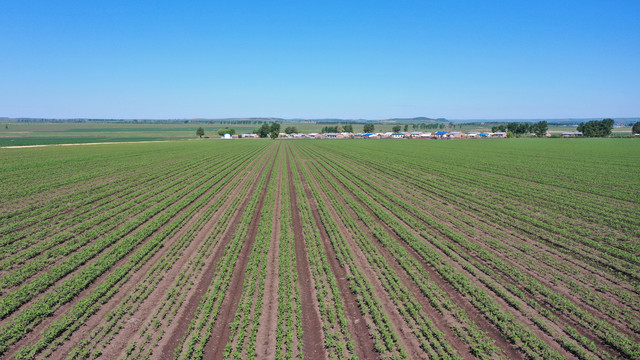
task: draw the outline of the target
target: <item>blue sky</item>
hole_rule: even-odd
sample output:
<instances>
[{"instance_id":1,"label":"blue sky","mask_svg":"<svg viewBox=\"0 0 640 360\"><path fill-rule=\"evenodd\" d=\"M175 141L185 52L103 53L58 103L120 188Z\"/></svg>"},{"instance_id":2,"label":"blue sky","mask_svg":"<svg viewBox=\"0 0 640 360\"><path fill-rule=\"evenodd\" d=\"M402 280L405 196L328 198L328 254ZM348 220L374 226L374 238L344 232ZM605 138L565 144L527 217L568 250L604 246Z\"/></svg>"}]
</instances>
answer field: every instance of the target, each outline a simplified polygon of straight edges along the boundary
<instances>
[{"instance_id":1,"label":"blue sky","mask_svg":"<svg viewBox=\"0 0 640 360\"><path fill-rule=\"evenodd\" d=\"M132 1L0 1L0 116L70 118L207 118L268 116L290 118L380 118L424 116L457 119L491 118L640 117L640 1L402 1L218 1L194 2Z\"/></svg>"}]
</instances>

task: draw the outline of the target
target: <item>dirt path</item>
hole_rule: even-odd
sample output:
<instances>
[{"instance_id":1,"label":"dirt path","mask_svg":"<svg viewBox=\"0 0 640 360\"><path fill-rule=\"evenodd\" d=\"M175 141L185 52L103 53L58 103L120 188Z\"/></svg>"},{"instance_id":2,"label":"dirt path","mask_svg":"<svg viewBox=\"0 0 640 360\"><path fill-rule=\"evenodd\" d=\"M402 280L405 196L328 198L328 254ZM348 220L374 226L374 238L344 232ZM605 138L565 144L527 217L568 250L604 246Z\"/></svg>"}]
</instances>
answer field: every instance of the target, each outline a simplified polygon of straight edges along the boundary
<instances>
[{"instance_id":1,"label":"dirt path","mask_svg":"<svg viewBox=\"0 0 640 360\"><path fill-rule=\"evenodd\" d=\"M324 335L317 302L317 297L315 293L315 286L311 274L310 266L307 254L303 232L303 228L299 211L296 192L290 163L291 159L287 155L287 166L293 225L296 259L296 263L301 300L302 320L301 318L303 333L302 337L303 345L303 354L305 358L311 360L322 359L326 359L327 355L324 346Z\"/></svg>"},{"instance_id":2,"label":"dirt path","mask_svg":"<svg viewBox=\"0 0 640 360\"><path fill-rule=\"evenodd\" d=\"M64 146L77 146L100 145L124 144L143 143L167 142L169 140L159 140L155 141L149 140L151 141L123 142L107 142L85 143L80 143L58 144L48 144L34 145L12 146L4 146L0 148L9 149L37 148L40 147Z\"/></svg>"},{"instance_id":3,"label":"dirt path","mask_svg":"<svg viewBox=\"0 0 640 360\"><path fill-rule=\"evenodd\" d=\"M278 291L279 285L278 264L280 244L281 226L280 219L282 183L282 173L283 167L281 161L278 171L279 177L276 192L271 234L271 237L265 281L264 300L262 306L262 312L259 321L260 325L256 337L256 353L259 358L269 359L273 358L275 354L277 318L278 314Z\"/></svg>"},{"instance_id":4,"label":"dirt path","mask_svg":"<svg viewBox=\"0 0 640 360\"><path fill-rule=\"evenodd\" d=\"M221 240L219 241L207 262L201 278L197 279L196 285L190 291L185 303L181 308L177 316L173 319L172 324L167 330L169 337L159 343L160 353L163 358L171 358L175 349L180 343L186 332L200 302L202 295L205 294L215 274L214 271L219 261L223 254L224 249L231 239L234 231L241 217L243 211L256 188L260 177L265 168L263 167L257 177L242 204L237 210Z\"/></svg>"},{"instance_id":5,"label":"dirt path","mask_svg":"<svg viewBox=\"0 0 640 360\"><path fill-rule=\"evenodd\" d=\"M268 174L250 224L248 232L245 238L245 242L239 256L233 272L227 292L224 297L220 310L219 315L214 324L211 337L205 345L204 354L204 359L222 359L225 346L230 336L230 328L229 324L233 319L237 310L239 301L241 299L246 272L245 272L256 237L261 212L271 176L273 175L275 160L272 164ZM278 156L277 152L274 156Z\"/></svg>"},{"instance_id":6,"label":"dirt path","mask_svg":"<svg viewBox=\"0 0 640 360\"><path fill-rule=\"evenodd\" d=\"M335 252L331 244L330 238L322 222L314 199L309 188L310 185L304 180L305 178L299 168L300 177L303 179L305 193L309 201L315 225L318 230L332 271L335 275L340 293L344 301L345 309L345 314L348 320L348 327L355 340L355 351L358 357L365 359L377 359L378 355L374 350L374 343L369 332L363 315L358 306L355 296L349 287L347 280L347 274L346 269L340 266Z\"/></svg>"}]
</instances>

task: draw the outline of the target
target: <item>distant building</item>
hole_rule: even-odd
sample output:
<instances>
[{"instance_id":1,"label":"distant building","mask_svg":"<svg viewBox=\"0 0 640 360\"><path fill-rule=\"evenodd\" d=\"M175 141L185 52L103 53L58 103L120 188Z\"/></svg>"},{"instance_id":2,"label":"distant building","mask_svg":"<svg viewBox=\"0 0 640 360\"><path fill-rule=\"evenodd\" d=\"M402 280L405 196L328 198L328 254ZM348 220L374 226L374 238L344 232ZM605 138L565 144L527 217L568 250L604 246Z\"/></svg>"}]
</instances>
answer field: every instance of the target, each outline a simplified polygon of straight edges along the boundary
<instances>
[{"instance_id":1,"label":"distant building","mask_svg":"<svg viewBox=\"0 0 640 360\"><path fill-rule=\"evenodd\" d=\"M444 138L447 134L447 132L441 131L437 132L434 135L435 138L440 139Z\"/></svg>"},{"instance_id":2,"label":"distant building","mask_svg":"<svg viewBox=\"0 0 640 360\"><path fill-rule=\"evenodd\" d=\"M581 132L577 132L577 131L575 132L564 132L562 133L562 137L579 137L583 136L583 133Z\"/></svg>"}]
</instances>

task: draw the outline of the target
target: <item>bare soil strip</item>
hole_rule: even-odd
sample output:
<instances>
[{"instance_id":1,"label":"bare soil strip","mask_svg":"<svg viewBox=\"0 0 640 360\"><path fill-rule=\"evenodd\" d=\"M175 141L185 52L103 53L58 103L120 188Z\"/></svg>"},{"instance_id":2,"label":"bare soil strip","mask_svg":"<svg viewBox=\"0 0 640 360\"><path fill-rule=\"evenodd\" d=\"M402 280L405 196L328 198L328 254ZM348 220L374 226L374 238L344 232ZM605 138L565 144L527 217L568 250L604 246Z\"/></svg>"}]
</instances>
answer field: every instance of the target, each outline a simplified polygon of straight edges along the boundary
<instances>
[{"instance_id":1,"label":"bare soil strip","mask_svg":"<svg viewBox=\"0 0 640 360\"><path fill-rule=\"evenodd\" d=\"M315 225L319 230L320 236L332 271L335 275L340 293L344 301L345 309L345 314L348 320L349 331L355 336L355 350L358 357L365 359L377 359L378 355L375 351L374 342L370 335L363 315L358 306L356 299L347 282L347 276L346 269L340 266L335 252L331 244L329 236L322 222L314 199L309 189L309 185L306 181L303 186L310 205ZM305 179L300 169L298 169L301 178ZM297 202L295 207L297 210Z\"/></svg>"},{"instance_id":2,"label":"bare soil strip","mask_svg":"<svg viewBox=\"0 0 640 360\"><path fill-rule=\"evenodd\" d=\"M296 263L301 300L302 320L301 318L303 333L302 337L303 345L303 354L306 359L314 360L319 359L326 359L327 355L324 346L324 338L317 300L313 292L315 287L312 277L303 234L303 229L301 219L298 208L297 195L295 190L290 161L292 160L287 156L287 169L288 173L294 236L296 259Z\"/></svg>"},{"instance_id":3,"label":"bare soil strip","mask_svg":"<svg viewBox=\"0 0 640 360\"><path fill-rule=\"evenodd\" d=\"M205 346L204 355L204 359L222 359L225 346L230 336L230 329L229 322L234 319L243 290L243 285L246 273L245 272L257 233L261 210L263 206L275 162L272 163L259 200L253 215L245 241L232 275L228 289L221 306L219 315L214 324L211 337ZM277 152L274 156L277 156Z\"/></svg>"},{"instance_id":4,"label":"bare soil strip","mask_svg":"<svg viewBox=\"0 0 640 360\"><path fill-rule=\"evenodd\" d=\"M262 312L259 321L260 325L256 337L256 353L259 358L269 359L274 357L276 348L276 333L278 310L278 291L279 285L278 264L280 244L281 226L280 220L281 202L282 176L280 175L278 181L275 199L271 234L271 238L265 282L264 299L262 306ZM282 161L277 173L282 174Z\"/></svg>"},{"instance_id":5,"label":"bare soil strip","mask_svg":"<svg viewBox=\"0 0 640 360\"><path fill-rule=\"evenodd\" d=\"M171 335L163 345L159 353L166 357L172 357L175 349L179 345L187 330L197 308L203 294L205 294L213 278L215 269L219 261L223 254L223 250L231 239L233 234L233 229L235 229L241 217L242 211L246 206L250 198L250 194L254 192L264 168L263 166L242 204L238 209L235 215L223 237L216 247L203 273L203 277L199 279L198 283L192 290L192 292L183 306L179 314L171 323L177 326L167 332Z\"/></svg>"}]
</instances>

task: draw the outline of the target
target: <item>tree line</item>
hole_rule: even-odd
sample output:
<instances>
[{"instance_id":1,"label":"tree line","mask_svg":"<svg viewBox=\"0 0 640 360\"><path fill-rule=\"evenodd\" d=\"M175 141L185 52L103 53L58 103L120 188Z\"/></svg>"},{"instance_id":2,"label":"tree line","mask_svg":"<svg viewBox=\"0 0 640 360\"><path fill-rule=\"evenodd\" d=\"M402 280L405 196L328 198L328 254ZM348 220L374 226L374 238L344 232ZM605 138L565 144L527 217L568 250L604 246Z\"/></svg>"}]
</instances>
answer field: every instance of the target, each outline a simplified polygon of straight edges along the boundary
<instances>
[{"instance_id":1,"label":"tree line","mask_svg":"<svg viewBox=\"0 0 640 360\"><path fill-rule=\"evenodd\" d=\"M513 135L521 135L534 134L538 137L542 137L546 135L548 129L548 125L547 121L540 121L536 123L522 122L511 122L494 126L491 129L492 132L505 132L510 133Z\"/></svg>"},{"instance_id":2,"label":"tree line","mask_svg":"<svg viewBox=\"0 0 640 360\"><path fill-rule=\"evenodd\" d=\"M614 120L609 118L598 121L595 120L584 123L580 123L577 128L577 131L582 132L583 136L588 137L605 137L610 135L614 124Z\"/></svg>"},{"instance_id":3,"label":"tree line","mask_svg":"<svg viewBox=\"0 0 640 360\"><path fill-rule=\"evenodd\" d=\"M506 132L516 136L521 135L534 134L538 137L544 137L548 130L548 125L547 121L540 121L536 123L520 122L511 122L494 126L491 129L492 132ZM610 135L613 127L614 120L609 118L598 121L596 120L580 123L577 128L577 131L582 132L584 137L604 137ZM262 138L270 137L273 139L277 138L280 131L280 124L276 122L269 124L265 122L260 128L254 130L255 134ZM321 133L330 133L353 132L353 125L349 124L344 125L326 126L321 129ZM414 129L443 129L446 124L430 124L423 123L419 124L411 124ZM231 135L235 135L235 129L226 127L217 131L220 137L227 133ZM363 133L371 133L375 131L375 127L373 123L366 123L363 127ZM284 131L287 134L297 133L298 129L294 126L287 126ZM636 134L640 133L640 122L636 122L632 127L632 134ZM196 136L204 137L204 129L200 127L196 130ZM392 131L397 133L401 131L402 125L396 125L392 127ZM404 131L408 131L409 123L404 126Z\"/></svg>"}]
</instances>

